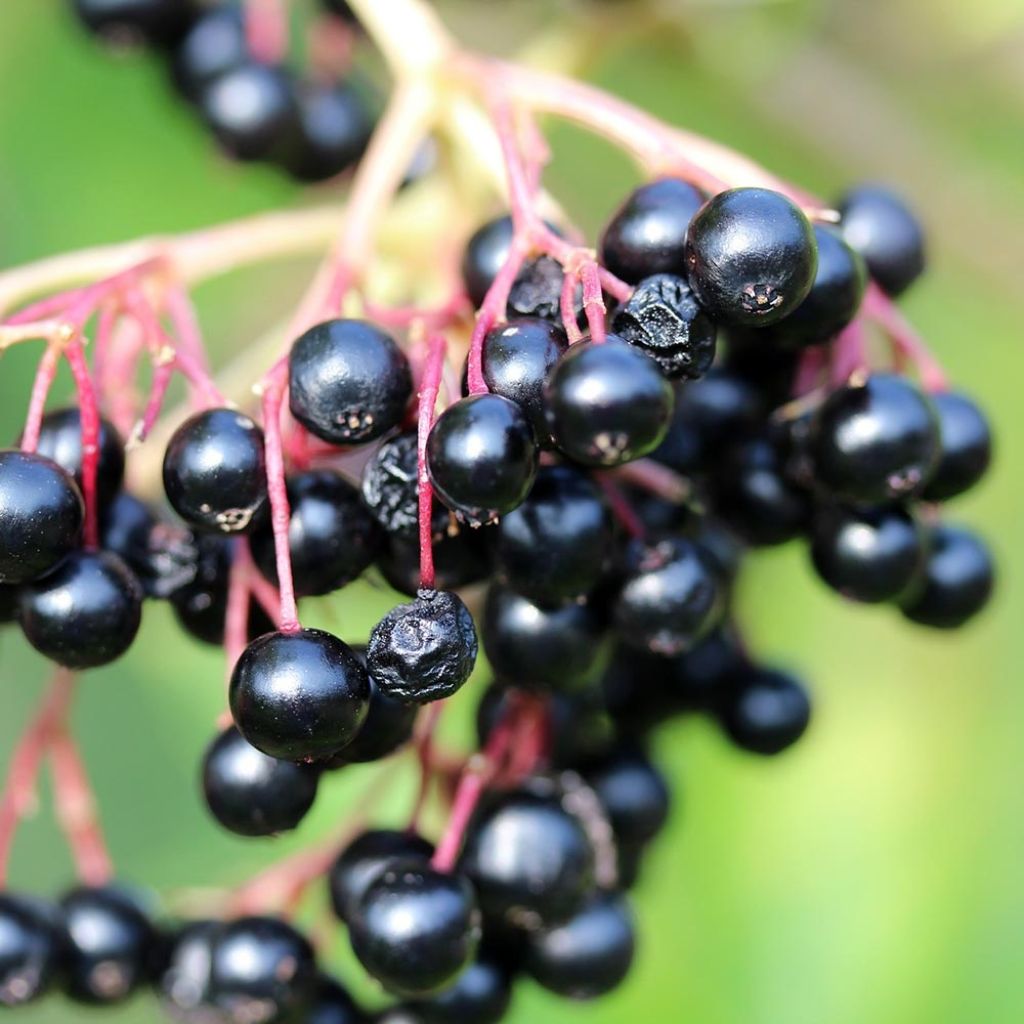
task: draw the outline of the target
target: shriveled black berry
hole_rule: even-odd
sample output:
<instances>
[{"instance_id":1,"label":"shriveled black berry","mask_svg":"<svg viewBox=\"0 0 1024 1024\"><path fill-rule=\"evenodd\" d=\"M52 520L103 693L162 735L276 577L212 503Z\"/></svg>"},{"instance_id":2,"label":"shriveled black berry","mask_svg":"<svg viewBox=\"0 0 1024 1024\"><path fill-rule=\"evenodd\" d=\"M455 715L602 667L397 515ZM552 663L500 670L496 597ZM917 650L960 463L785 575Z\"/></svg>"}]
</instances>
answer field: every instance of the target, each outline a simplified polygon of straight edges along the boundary
<instances>
[{"instance_id":1,"label":"shriveled black berry","mask_svg":"<svg viewBox=\"0 0 1024 1024\"><path fill-rule=\"evenodd\" d=\"M318 789L319 773L316 769L271 757L251 746L233 726L221 733L207 750L203 763L202 784L207 806L218 822L229 831L246 836L268 836L295 828L312 806Z\"/></svg>"},{"instance_id":2,"label":"shriveled black berry","mask_svg":"<svg viewBox=\"0 0 1024 1024\"><path fill-rule=\"evenodd\" d=\"M361 481L361 491L364 505L379 526L392 535L400 535L415 539L418 530L417 437L416 433L402 433L383 442L365 464Z\"/></svg>"},{"instance_id":3,"label":"shriveled black berry","mask_svg":"<svg viewBox=\"0 0 1024 1024\"><path fill-rule=\"evenodd\" d=\"M368 322L352 319L334 319L314 326L295 341L290 352L290 407L294 416L318 437L333 444L344 445L361 444L379 438L400 423L411 395L411 372L405 355L389 335Z\"/></svg>"},{"instance_id":4,"label":"shriveled black berry","mask_svg":"<svg viewBox=\"0 0 1024 1024\"><path fill-rule=\"evenodd\" d=\"M34 898L10 892L0 892L0 1008L12 1008L27 1004L46 994L53 985L63 966L67 942L62 920L55 907Z\"/></svg>"},{"instance_id":5,"label":"shriveled black berry","mask_svg":"<svg viewBox=\"0 0 1024 1024\"><path fill-rule=\"evenodd\" d=\"M659 274L641 280L630 298L616 310L612 320L612 328L618 336L653 358L667 378L692 380L702 377L711 366L715 355L717 330L713 322L697 302L689 285L684 278L668 274Z\"/></svg>"},{"instance_id":6,"label":"shriveled black berry","mask_svg":"<svg viewBox=\"0 0 1024 1024\"><path fill-rule=\"evenodd\" d=\"M206 87L219 77L247 62L250 57L241 5L222 3L203 13L194 23L175 50L172 67L175 83L185 96L193 102L199 102Z\"/></svg>"},{"instance_id":7,"label":"shriveled black berry","mask_svg":"<svg viewBox=\"0 0 1024 1024\"><path fill-rule=\"evenodd\" d=\"M926 501L946 501L969 490L985 475L991 461L992 439L990 427L987 419L976 403L964 395L956 392L941 392L931 396L939 423L940 449L939 461L921 495Z\"/></svg>"},{"instance_id":8,"label":"shriveled black berry","mask_svg":"<svg viewBox=\"0 0 1024 1024\"><path fill-rule=\"evenodd\" d=\"M565 273L560 263L550 256L541 255L525 263L516 278L509 293L506 313L510 320L521 317L531 317L560 322L562 318L561 302ZM582 289L578 285L574 297L574 313L578 319L582 312Z\"/></svg>"},{"instance_id":9,"label":"shriveled black berry","mask_svg":"<svg viewBox=\"0 0 1024 1024\"><path fill-rule=\"evenodd\" d=\"M728 324L753 326L768 325L792 313L806 299L814 281L818 257L811 223L796 204L778 192L761 188L746 187L727 190L715 196L695 215L689 226L686 245L687 276L699 302L715 320Z\"/></svg>"},{"instance_id":10,"label":"shriveled black berry","mask_svg":"<svg viewBox=\"0 0 1024 1024\"><path fill-rule=\"evenodd\" d=\"M50 412L42 419L36 452L53 460L72 476L83 494L81 417L78 408L65 408ZM114 425L105 419L101 419L98 442L99 447L96 480L97 497L100 505L105 507L118 494L123 480L125 463L123 440Z\"/></svg>"},{"instance_id":11,"label":"shriveled black berry","mask_svg":"<svg viewBox=\"0 0 1024 1024\"><path fill-rule=\"evenodd\" d=\"M807 692L800 682L789 674L773 669L751 668L733 679L732 684L719 709L719 716L725 731L736 745L745 750L762 755L775 755L790 747L804 734L811 718L811 705Z\"/></svg>"},{"instance_id":12,"label":"shriveled black berry","mask_svg":"<svg viewBox=\"0 0 1024 1024\"><path fill-rule=\"evenodd\" d=\"M141 43L162 47L174 45L189 27L196 14L196 6L193 0L74 0L73 5L78 17L87 29L113 42L126 44Z\"/></svg>"},{"instance_id":13,"label":"shriveled black berry","mask_svg":"<svg viewBox=\"0 0 1024 1024\"><path fill-rule=\"evenodd\" d=\"M498 1024L505 1019L512 999L512 980L508 970L493 959L484 954L469 965L452 984L428 999L415 1001L408 1008L417 1024Z\"/></svg>"},{"instance_id":14,"label":"shriveled black berry","mask_svg":"<svg viewBox=\"0 0 1024 1024\"><path fill-rule=\"evenodd\" d=\"M466 682L475 665L478 644L472 617L459 596L449 591L422 590L414 601L392 609L372 630L367 650L367 667L376 684L386 695L405 702L421 704L451 696Z\"/></svg>"},{"instance_id":15,"label":"shriveled black berry","mask_svg":"<svg viewBox=\"0 0 1024 1024\"><path fill-rule=\"evenodd\" d=\"M354 166L362 156L373 128L373 122L364 97L358 89L346 82L326 84L315 82L303 82L296 89L298 137L293 149L285 158L285 166L290 174L302 181L322 181L338 175Z\"/></svg>"}]
</instances>

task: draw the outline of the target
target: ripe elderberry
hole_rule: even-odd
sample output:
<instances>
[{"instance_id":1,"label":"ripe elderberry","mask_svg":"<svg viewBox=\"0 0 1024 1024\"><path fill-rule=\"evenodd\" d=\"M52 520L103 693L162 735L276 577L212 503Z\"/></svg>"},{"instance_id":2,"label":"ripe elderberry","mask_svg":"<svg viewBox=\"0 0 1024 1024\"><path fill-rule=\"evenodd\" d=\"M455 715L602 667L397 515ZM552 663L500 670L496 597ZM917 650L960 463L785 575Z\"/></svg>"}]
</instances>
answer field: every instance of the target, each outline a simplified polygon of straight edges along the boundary
<instances>
[{"instance_id":1,"label":"ripe elderberry","mask_svg":"<svg viewBox=\"0 0 1024 1024\"><path fill-rule=\"evenodd\" d=\"M974 401L957 392L939 392L931 397L938 418L940 445L939 459L929 480L922 492L922 498L928 501L946 501L971 489L985 474L991 461L992 445L991 431L987 419Z\"/></svg>"},{"instance_id":2,"label":"ripe elderberry","mask_svg":"<svg viewBox=\"0 0 1024 1024\"><path fill-rule=\"evenodd\" d=\"M222 3L205 12L196 20L175 51L172 66L175 82L187 98L195 102L200 100L207 86L226 73L245 63L249 57L243 12L240 6L232 3Z\"/></svg>"},{"instance_id":3,"label":"ripe elderberry","mask_svg":"<svg viewBox=\"0 0 1024 1024\"><path fill-rule=\"evenodd\" d=\"M752 668L735 677L719 708L720 719L725 730L735 744L745 750L762 755L775 755L787 749L803 735L810 721L811 707L806 691L794 677L776 670Z\"/></svg>"},{"instance_id":4,"label":"ripe elderberry","mask_svg":"<svg viewBox=\"0 0 1024 1024\"><path fill-rule=\"evenodd\" d=\"M87 29L114 42L143 43L158 46L170 46L177 42L189 27L196 14L195 0L73 0L74 8L79 18Z\"/></svg>"},{"instance_id":5,"label":"ripe elderberry","mask_svg":"<svg viewBox=\"0 0 1024 1024\"><path fill-rule=\"evenodd\" d=\"M59 977L64 965L67 942L63 921L55 908L37 899L9 892L0 892L0 1007L11 1008L27 1004L46 994Z\"/></svg>"},{"instance_id":6,"label":"ripe elderberry","mask_svg":"<svg viewBox=\"0 0 1024 1024\"><path fill-rule=\"evenodd\" d=\"M75 408L65 408L48 413L41 422L36 452L53 460L74 478L77 485L84 494L82 471L82 428L80 412ZM108 505L120 489L124 474L124 443L113 424L101 418L98 443L99 450L96 479L97 497L102 506Z\"/></svg>"},{"instance_id":7,"label":"ripe elderberry","mask_svg":"<svg viewBox=\"0 0 1024 1024\"><path fill-rule=\"evenodd\" d=\"M469 965L452 984L427 1000L416 1000L408 1008L417 1024L448 1024L456 1021L460 1024L499 1024L506 1017L512 998L512 979L508 970L498 962L484 954Z\"/></svg>"}]
</instances>

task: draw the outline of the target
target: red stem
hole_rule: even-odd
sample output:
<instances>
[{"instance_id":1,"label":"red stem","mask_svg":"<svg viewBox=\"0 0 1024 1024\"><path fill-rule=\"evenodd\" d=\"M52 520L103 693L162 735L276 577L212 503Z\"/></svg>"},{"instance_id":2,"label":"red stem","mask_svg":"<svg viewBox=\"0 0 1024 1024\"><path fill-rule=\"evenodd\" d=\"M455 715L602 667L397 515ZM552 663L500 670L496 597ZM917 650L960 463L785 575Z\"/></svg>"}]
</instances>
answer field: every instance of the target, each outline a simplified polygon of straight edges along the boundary
<instances>
[{"instance_id":1,"label":"red stem","mask_svg":"<svg viewBox=\"0 0 1024 1024\"><path fill-rule=\"evenodd\" d=\"M631 536L642 540L646 534L646 527L617 483L607 475L597 474L597 481L602 488L609 506L618 521Z\"/></svg>"},{"instance_id":2,"label":"red stem","mask_svg":"<svg viewBox=\"0 0 1024 1024\"><path fill-rule=\"evenodd\" d=\"M253 57L260 62L270 64L280 63L287 55L289 30L287 7L283 0L245 0L245 19L246 39L249 50Z\"/></svg>"},{"instance_id":3,"label":"red stem","mask_svg":"<svg viewBox=\"0 0 1024 1024\"><path fill-rule=\"evenodd\" d=\"M439 721L446 705L446 701L437 701L422 710L420 717L420 727L416 747L420 770L420 783L407 831L415 833L419 830L419 826L426 803L434 773L434 739Z\"/></svg>"},{"instance_id":4,"label":"red stem","mask_svg":"<svg viewBox=\"0 0 1024 1024\"><path fill-rule=\"evenodd\" d=\"M582 266L580 274L583 286L583 302L592 341L596 343L603 343L606 338L606 309L602 292L602 288L597 264L593 260L589 260Z\"/></svg>"},{"instance_id":5,"label":"red stem","mask_svg":"<svg viewBox=\"0 0 1024 1024\"><path fill-rule=\"evenodd\" d=\"M417 454L417 469L420 571L420 586L427 589L434 589L436 580L432 544L432 529L433 491L427 467L427 440L435 419L435 411L445 359L447 345L443 335L434 335L430 339L419 395Z\"/></svg>"},{"instance_id":6,"label":"red stem","mask_svg":"<svg viewBox=\"0 0 1024 1024\"><path fill-rule=\"evenodd\" d=\"M74 378L78 399L81 428L83 498L85 503L84 543L88 549L95 550L99 543L97 483L99 459L100 418L96 393L80 338L75 337L64 349Z\"/></svg>"},{"instance_id":7,"label":"red stem","mask_svg":"<svg viewBox=\"0 0 1024 1024\"><path fill-rule=\"evenodd\" d=\"M25 426L22 434L21 447L23 451L34 453L37 449L42 420L45 414L45 405L55 377L62 352L59 344L51 342L47 347L38 365L31 393Z\"/></svg>"},{"instance_id":8,"label":"red stem","mask_svg":"<svg viewBox=\"0 0 1024 1024\"><path fill-rule=\"evenodd\" d=\"M250 606L249 567L247 557L249 553L247 538L241 537L234 540L232 550L232 559L229 576L224 628L224 641L227 678L229 682L235 665L248 644L248 625Z\"/></svg>"}]
</instances>

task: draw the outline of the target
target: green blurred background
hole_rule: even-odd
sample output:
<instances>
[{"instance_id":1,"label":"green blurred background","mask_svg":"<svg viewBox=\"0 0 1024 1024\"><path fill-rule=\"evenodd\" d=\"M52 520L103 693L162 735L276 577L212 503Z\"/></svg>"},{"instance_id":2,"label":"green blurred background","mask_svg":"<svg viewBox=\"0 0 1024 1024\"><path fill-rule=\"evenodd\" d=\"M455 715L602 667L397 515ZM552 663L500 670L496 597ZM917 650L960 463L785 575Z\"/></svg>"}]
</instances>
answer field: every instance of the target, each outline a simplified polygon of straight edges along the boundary
<instances>
[{"instance_id":1,"label":"green blurred background","mask_svg":"<svg viewBox=\"0 0 1024 1024\"><path fill-rule=\"evenodd\" d=\"M983 399L1000 438L998 464L989 481L948 513L980 526L999 554L1002 576L997 603L983 619L955 637L916 631L888 611L844 605L815 582L798 545L753 557L742 582L742 617L757 652L806 674L818 703L807 741L775 763L740 756L706 722L681 722L658 736L657 751L676 784L672 827L655 848L637 893L642 947L634 975L620 993L592 1007L557 1004L524 985L512 1021L731 1024L1014 1024L1024 1019L1024 787L1021 764L1024 711L1024 536L1016 433L1024 429L1024 348L1020 334L1024 219L1024 17L1019 0L807 0L792 2L602 3L601 49L586 74L659 115L741 148L768 167L829 197L860 178L889 180L913 198L932 234L932 269L905 304L961 387ZM79 35L59 0L4 0L0 5L0 266L151 232L181 230L294 201L298 193L269 172L228 166L171 96L159 68L143 59L110 59ZM218 656L180 637L164 608L151 607L140 640L121 664L88 677L75 717L121 876L165 890L229 883L334 826L365 784L364 770L333 777L298 837L268 843L232 841L207 822L196 795L196 765L222 703L223 667ZM203 323L215 350L224 355L265 329L298 293L306 267L270 268L199 289ZM577 133L558 129L551 181L587 229L595 230L633 180L623 163ZM44 664L10 633L0 638L0 753L5 759L47 676ZM574 17L572 4L445 4L446 13L480 45L498 50L554 16ZM67 883L70 864L46 810L25 827L15 858L13 884L51 894ZM24 414L32 353L15 351L0 361L0 438L15 437ZM392 598L362 586L312 616L359 639ZM81 1019L85 1012L53 1000L19 1018L36 1024ZM161 1019L145 999L106 1019L126 1023ZM408 805L411 774L379 817L397 823ZM339 942L337 963L352 976Z\"/></svg>"}]
</instances>

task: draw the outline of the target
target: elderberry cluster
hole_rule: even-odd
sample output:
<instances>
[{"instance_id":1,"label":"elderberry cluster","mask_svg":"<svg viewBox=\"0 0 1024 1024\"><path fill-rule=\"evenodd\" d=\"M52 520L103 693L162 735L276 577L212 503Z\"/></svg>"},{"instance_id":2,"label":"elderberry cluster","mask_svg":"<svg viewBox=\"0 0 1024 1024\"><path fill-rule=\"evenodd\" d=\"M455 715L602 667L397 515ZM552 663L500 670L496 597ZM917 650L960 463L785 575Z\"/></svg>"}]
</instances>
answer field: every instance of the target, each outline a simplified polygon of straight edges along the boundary
<instances>
[{"instance_id":1,"label":"elderberry cluster","mask_svg":"<svg viewBox=\"0 0 1024 1024\"><path fill-rule=\"evenodd\" d=\"M115 44L146 45L168 61L174 85L181 97L195 109L225 154L240 161L270 163L302 182L329 179L353 167L362 155L372 130L374 117L365 86L351 78L320 72L299 73L283 61L271 62L252 52L242 2L233 0L202 3L197 0L71 0L79 19L90 31ZM323 13L355 29L357 22L344 0L322 0Z\"/></svg>"}]
</instances>

